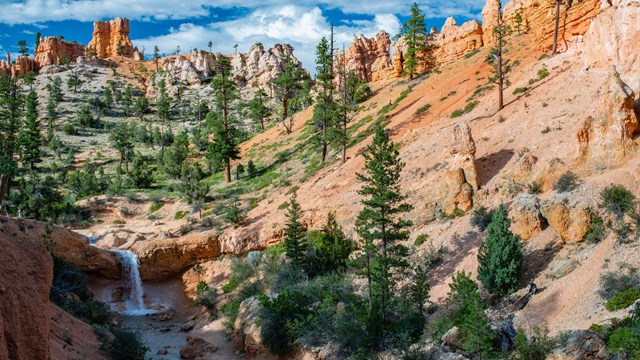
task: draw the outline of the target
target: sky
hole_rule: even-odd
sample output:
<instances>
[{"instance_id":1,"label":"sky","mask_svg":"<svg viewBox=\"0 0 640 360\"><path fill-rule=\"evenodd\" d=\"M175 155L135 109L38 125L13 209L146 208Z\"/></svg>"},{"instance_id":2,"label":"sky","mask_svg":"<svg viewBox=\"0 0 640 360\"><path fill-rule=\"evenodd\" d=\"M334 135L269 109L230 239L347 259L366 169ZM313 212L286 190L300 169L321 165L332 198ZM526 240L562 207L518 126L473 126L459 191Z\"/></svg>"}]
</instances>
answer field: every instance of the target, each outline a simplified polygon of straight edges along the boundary
<instances>
[{"instance_id":1,"label":"sky","mask_svg":"<svg viewBox=\"0 0 640 360\"><path fill-rule=\"evenodd\" d=\"M234 45L238 43L238 52L246 52L255 42L262 42L267 49L276 43L289 43L295 48L294 55L301 60L306 69L314 68L315 47L321 38L329 35L330 23L336 26L336 47L348 46L354 35L374 36L381 29L393 35L397 34L410 12L412 1L381 0L313 0L286 1L282 0L61 0L0 0L0 55L9 52L15 58L18 40L26 40L32 52L36 33L40 32L44 36L64 36L65 40L87 44L91 38L94 20L106 20L121 16L131 19L131 38L134 45L150 54L155 46L159 47L161 53L171 54L179 45L182 53L194 48L206 49L209 41L213 41L213 51L229 54L235 51ZM427 18L427 26L440 28L447 17L453 16L459 24L471 19L479 19L484 0L422 0L417 2Z\"/></svg>"}]
</instances>

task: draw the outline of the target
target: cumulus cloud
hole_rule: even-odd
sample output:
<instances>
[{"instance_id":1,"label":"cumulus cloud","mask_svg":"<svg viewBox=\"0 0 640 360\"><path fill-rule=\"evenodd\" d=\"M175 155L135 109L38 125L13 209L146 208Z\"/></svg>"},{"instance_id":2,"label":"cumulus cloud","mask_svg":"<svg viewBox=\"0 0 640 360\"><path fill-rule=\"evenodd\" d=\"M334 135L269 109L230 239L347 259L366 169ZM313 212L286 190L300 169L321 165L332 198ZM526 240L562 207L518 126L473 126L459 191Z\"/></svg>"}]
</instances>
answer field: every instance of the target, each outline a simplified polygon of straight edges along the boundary
<instances>
[{"instance_id":1,"label":"cumulus cloud","mask_svg":"<svg viewBox=\"0 0 640 360\"><path fill-rule=\"evenodd\" d=\"M262 42L267 48L277 43L287 43L292 45L295 49L294 53L307 69L313 69L315 61L315 46L323 36L329 36L330 23L319 7L307 7L292 5L284 5L258 9L239 19L211 23L207 25L198 25L191 23L184 23L176 29L170 29L167 34L146 38L133 40L135 45L144 47L148 51L157 45L161 52L166 54L174 52L179 45L183 52L193 48L205 49L208 41L214 41L214 50L224 53L231 53L235 44L239 44L239 51L245 51L256 42ZM371 20L363 20L348 23L336 27L336 47L342 47L342 43L349 44L353 35L363 34L369 37L373 36L381 29L393 34L397 33L400 27L400 20L394 14L378 14Z\"/></svg>"}]
</instances>

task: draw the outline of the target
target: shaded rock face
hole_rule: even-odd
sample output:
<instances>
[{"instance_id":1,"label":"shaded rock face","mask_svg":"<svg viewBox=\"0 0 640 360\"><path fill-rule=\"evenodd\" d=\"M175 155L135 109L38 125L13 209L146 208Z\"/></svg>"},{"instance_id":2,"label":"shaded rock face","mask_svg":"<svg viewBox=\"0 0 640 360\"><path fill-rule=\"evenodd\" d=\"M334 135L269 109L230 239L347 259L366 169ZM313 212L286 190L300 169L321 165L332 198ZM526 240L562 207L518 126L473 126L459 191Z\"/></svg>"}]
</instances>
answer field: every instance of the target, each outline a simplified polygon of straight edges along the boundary
<instances>
[{"instance_id":1,"label":"shaded rock face","mask_svg":"<svg viewBox=\"0 0 640 360\"><path fill-rule=\"evenodd\" d=\"M36 50L35 60L37 63L39 68L50 65L59 65L66 62L73 62L77 60L77 58L84 55L84 47L82 44L67 42L58 37L48 37L41 38L41 40Z\"/></svg>"},{"instance_id":2,"label":"shaded rock face","mask_svg":"<svg viewBox=\"0 0 640 360\"><path fill-rule=\"evenodd\" d=\"M0 233L10 234L12 237L23 239L29 239L35 243L43 239L49 238L54 245L52 250L53 254L74 265L81 270L89 274L93 274L110 279L121 279L121 266L120 261L117 255L106 250L94 247L89 244L89 240L84 236L63 228L55 226L49 226L44 223L36 221L21 219L14 219L0 215ZM46 234L48 228L51 234Z\"/></svg>"},{"instance_id":3,"label":"shaded rock face","mask_svg":"<svg viewBox=\"0 0 640 360\"><path fill-rule=\"evenodd\" d=\"M445 176L443 194L443 203L442 210L448 214L452 213L457 209L467 211L471 209L473 205L473 194L479 189L477 170L475 164L475 159L476 147L468 123L464 122L455 126L453 130L451 156L449 160L449 167Z\"/></svg>"},{"instance_id":4,"label":"shaded rock face","mask_svg":"<svg viewBox=\"0 0 640 360\"><path fill-rule=\"evenodd\" d=\"M393 73L393 66L391 61L390 52L391 41L388 33L384 31L379 31L375 38L368 39L362 35L359 38L354 36L352 44L348 47L344 53L340 51L336 53L337 61L337 65L340 69L344 68L348 72L353 71L358 74L361 78L369 82L373 82L388 79Z\"/></svg>"},{"instance_id":5,"label":"shaded rock face","mask_svg":"<svg viewBox=\"0 0 640 360\"><path fill-rule=\"evenodd\" d=\"M555 29L556 8L555 1L537 0L511 0L505 4L503 18L505 24L515 27L515 16L519 13L522 19L521 31L535 33L536 43L542 48L548 50L552 48ZM558 50L563 51L578 44L589 28L592 18L596 16L600 8L600 0L590 0L574 1L562 1L560 8L560 19L558 35ZM491 13L495 13L495 0L490 0L491 4ZM489 28L486 25L489 18L484 18L483 23L486 32Z\"/></svg>"},{"instance_id":6,"label":"shaded rock face","mask_svg":"<svg viewBox=\"0 0 640 360\"><path fill-rule=\"evenodd\" d=\"M98 21L94 22L94 28L91 40L87 46L87 50L89 53L103 58L119 56L117 47L122 46L122 56L130 58L134 58L135 49L129 37L130 29L130 21L126 18L120 17L109 21Z\"/></svg>"},{"instance_id":7,"label":"shaded rock face","mask_svg":"<svg viewBox=\"0 0 640 360\"><path fill-rule=\"evenodd\" d=\"M616 0L606 0L601 2L602 10L592 21L590 26L584 37L585 66L599 65L616 65L618 71L628 80L628 84L634 89L640 89L640 77L638 73L640 66L640 56L638 56L638 38L640 38L640 2L636 1Z\"/></svg>"},{"instance_id":8,"label":"shaded rock face","mask_svg":"<svg viewBox=\"0 0 640 360\"><path fill-rule=\"evenodd\" d=\"M601 89L599 94L600 102L593 117L588 117L577 134L578 150L578 160L594 164L601 164L614 165L621 162L625 158L635 152L637 146L633 139L634 134L638 131L639 126L637 117L634 109L635 95L631 88L621 80L620 75L613 66L608 77Z\"/></svg>"},{"instance_id":9,"label":"shaded rock face","mask_svg":"<svg viewBox=\"0 0 640 360\"><path fill-rule=\"evenodd\" d=\"M159 280L178 273L188 267L200 262L214 258L220 255L220 244L217 235L213 235L205 233L200 233L196 234L191 234L179 239L168 241L164 239L140 241L136 242L130 249L138 255L140 262L140 271L142 280Z\"/></svg>"},{"instance_id":10,"label":"shaded rock face","mask_svg":"<svg viewBox=\"0 0 640 360\"><path fill-rule=\"evenodd\" d=\"M556 351L548 356L548 359L553 360L570 360L593 359L603 359L607 358L606 347L605 341L595 332L588 330L576 330L567 334L566 344L563 349Z\"/></svg>"},{"instance_id":11,"label":"shaded rock face","mask_svg":"<svg viewBox=\"0 0 640 360\"><path fill-rule=\"evenodd\" d=\"M50 359L50 326L48 312L49 294L53 273L53 261L47 250L42 246L22 236L13 236L10 231L5 231L5 227L2 223L0 234L0 277L0 359Z\"/></svg>"}]
</instances>

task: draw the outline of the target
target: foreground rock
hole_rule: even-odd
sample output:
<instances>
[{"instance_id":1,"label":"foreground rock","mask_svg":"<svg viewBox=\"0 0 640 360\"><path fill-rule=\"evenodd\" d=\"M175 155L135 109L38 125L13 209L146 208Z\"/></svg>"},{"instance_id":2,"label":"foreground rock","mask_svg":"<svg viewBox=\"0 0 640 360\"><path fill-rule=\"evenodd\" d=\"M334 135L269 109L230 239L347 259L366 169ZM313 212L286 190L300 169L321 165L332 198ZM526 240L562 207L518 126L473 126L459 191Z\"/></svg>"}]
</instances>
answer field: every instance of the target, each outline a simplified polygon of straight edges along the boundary
<instances>
[{"instance_id":1,"label":"foreground rock","mask_svg":"<svg viewBox=\"0 0 640 360\"><path fill-rule=\"evenodd\" d=\"M572 331L567 334L566 345L561 349L555 351L546 359L553 360L558 360L605 359L607 358L606 347L605 341L595 332L587 330L578 330L576 331Z\"/></svg>"},{"instance_id":2,"label":"foreground rock","mask_svg":"<svg viewBox=\"0 0 640 360\"><path fill-rule=\"evenodd\" d=\"M619 164L626 158L635 152L637 145L633 138L639 127L638 121L634 109L635 94L631 88L621 80L620 76L615 67L611 67L608 77L600 91L599 97L601 100L594 116L589 116L577 134L578 148L578 161L585 161L593 165L600 165L604 164L611 165Z\"/></svg>"},{"instance_id":3,"label":"foreground rock","mask_svg":"<svg viewBox=\"0 0 640 360\"><path fill-rule=\"evenodd\" d=\"M53 261L48 251L42 246L27 238L14 233L15 229L8 229L6 225L6 219L0 219L4 222L0 226L0 274L0 343L0 359L50 359L49 336L50 327L48 313L50 285L53 275Z\"/></svg>"},{"instance_id":4,"label":"foreground rock","mask_svg":"<svg viewBox=\"0 0 640 360\"><path fill-rule=\"evenodd\" d=\"M181 359L195 360L202 359L210 359L215 357L214 353L218 351L219 348L203 339L198 337L189 337L187 345L180 350L180 355Z\"/></svg>"},{"instance_id":5,"label":"foreground rock","mask_svg":"<svg viewBox=\"0 0 640 360\"><path fill-rule=\"evenodd\" d=\"M164 239L141 241L136 242L130 249L137 254L140 260L140 271L142 280L160 280L176 274L195 263L213 259L220 255L220 244L217 234L211 232L191 234L178 239Z\"/></svg>"},{"instance_id":6,"label":"foreground rock","mask_svg":"<svg viewBox=\"0 0 640 360\"><path fill-rule=\"evenodd\" d=\"M0 232L10 236L16 239L28 240L35 244L48 242L52 250L55 255L74 265L85 273L97 275L104 278L113 279L121 279L121 266L119 257L115 254L105 250L91 246L87 237L57 226L50 226L41 222L30 220L8 218L10 217L0 216Z\"/></svg>"},{"instance_id":7,"label":"foreground rock","mask_svg":"<svg viewBox=\"0 0 640 360\"><path fill-rule=\"evenodd\" d=\"M451 157L449 160L449 167L446 173L444 181L441 187L442 209L446 214L452 214L456 209L468 212L473 206L473 195L479 189L477 170L475 164L475 157L476 149L474 140L468 123L464 122L455 126L453 130Z\"/></svg>"}]
</instances>

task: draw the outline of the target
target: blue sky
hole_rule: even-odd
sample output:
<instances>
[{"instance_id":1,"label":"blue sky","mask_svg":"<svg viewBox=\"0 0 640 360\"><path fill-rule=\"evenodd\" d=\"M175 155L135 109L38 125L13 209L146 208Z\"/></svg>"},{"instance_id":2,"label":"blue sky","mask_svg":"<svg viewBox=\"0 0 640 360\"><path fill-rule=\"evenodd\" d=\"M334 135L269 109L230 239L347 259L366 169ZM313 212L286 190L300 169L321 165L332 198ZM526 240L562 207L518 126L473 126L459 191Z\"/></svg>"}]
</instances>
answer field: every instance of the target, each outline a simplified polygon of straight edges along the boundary
<instances>
[{"instance_id":1,"label":"blue sky","mask_svg":"<svg viewBox=\"0 0 640 360\"><path fill-rule=\"evenodd\" d=\"M91 37L93 20L103 20L123 16L131 19L131 38L137 47L145 48L148 54L156 44L163 53L172 53L179 44L182 52L195 48L205 49L208 41L214 41L213 50L232 54L234 44L239 44L239 51L244 52L254 43L258 41L269 47L276 43L289 43L296 49L294 53L303 63L306 68L313 68L315 46L321 37L328 35L330 22L336 25L337 48L350 43L353 35L363 34L368 37L374 36L378 30L384 30L394 35L408 16L412 1L377 0L358 1L312 0L287 1L283 0L188 0L0 0L0 52L16 53L18 40L27 40L29 47L33 47L36 32L41 32L43 36L63 36L67 40L74 40L87 45ZM427 17L427 25L441 28L446 17L453 16L459 24L470 19L478 18L485 1L473 0L423 0L417 2Z\"/></svg>"}]
</instances>

